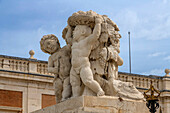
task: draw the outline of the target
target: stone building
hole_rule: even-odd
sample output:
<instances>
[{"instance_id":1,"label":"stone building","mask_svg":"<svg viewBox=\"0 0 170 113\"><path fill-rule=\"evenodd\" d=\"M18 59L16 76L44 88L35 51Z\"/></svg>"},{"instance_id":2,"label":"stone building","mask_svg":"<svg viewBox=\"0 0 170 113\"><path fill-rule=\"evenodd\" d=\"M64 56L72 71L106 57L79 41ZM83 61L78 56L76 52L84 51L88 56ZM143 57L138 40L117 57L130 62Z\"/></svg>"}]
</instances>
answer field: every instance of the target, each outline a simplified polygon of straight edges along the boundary
<instances>
[{"instance_id":1,"label":"stone building","mask_svg":"<svg viewBox=\"0 0 170 113\"><path fill-rule=\"evenodd\" d=\"M29 113L36 110L55 104L55 99L53 85L53 75L47 72L47 61L43 61L35 59L34 59L32 55L30 58L23 58L0 55L0 113ZM166 76L156 76L152 75L148 76L144 75L132 74L121 72L119 72L119 79L123 81L131 82L142 92L146 91L150 86L150 81L152 81L155 88L160 90L161 92L160 101L160 105L162 109L163 113L168 113L169 110L170 112L170 77L168 71L165 72L167 72Z\"/></svg>"}]
</instances>

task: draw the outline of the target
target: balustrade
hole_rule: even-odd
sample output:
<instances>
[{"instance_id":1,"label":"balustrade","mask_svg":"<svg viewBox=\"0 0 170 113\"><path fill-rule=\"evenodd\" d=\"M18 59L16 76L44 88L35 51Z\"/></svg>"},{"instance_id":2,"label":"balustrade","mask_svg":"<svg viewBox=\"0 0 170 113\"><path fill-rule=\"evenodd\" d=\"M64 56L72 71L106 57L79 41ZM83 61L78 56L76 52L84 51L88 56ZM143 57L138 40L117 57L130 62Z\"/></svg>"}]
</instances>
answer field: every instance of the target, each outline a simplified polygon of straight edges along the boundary
<instances>
[{"instance_id":1,"label":"balustrade","mask_svg":"<svg viewBox=\"0 0 170 113\"><path fill-rule=\"evenodd\" d=\"M48 63L43 61L42 62L36 61L31 61L28 59L23 59L25 60L21 59L9 58L0 57L0 69L9 70L14 71L35 73L39 74L52 75L51 73L48 73ZM122 73L118 75L118 79L125 82L132 82L136 87L145 88L149 88L150 86L150 81L152 81L155 88L159 89L159 79L156 79L151 77L139 75L131 75L123 73ZM31 71L32 68L28 68L31 66L33 66L34 71Z\"/></svg>"},{"instance_id":2,"label":"balustrade","mask_svg":"<svg viewBox=\"0 0 170 113\"><path fill-rule=\"evenodd\" d=\"M24 59L19 60L21 59L10 58L6 58L2 57L2 59L0 56L0 69L14 71L24 72L28 72L32 73L33 72L38 74L42 74L53 75L49 73L48 72L48 63L46 62L41 62L43 63L31 61L28 59L26 59L22 60ZM35 67L33 68L37 69L35 71L31 71L32 68L29 68L29 66L34 66L35 63ZM34 65L31 65L32 64Z\"/></svg>"},{"instance_id":3,"label":"balustrade","mask_svg":"<svg viewBox=\"0 0 170 113\"><path fill-rule=\"evenodd\" d=\"M150 81L152 81L154 86L154 87L158 89L159 87L159 79L149 78L148 76L144 76L140 75L142 76L134 75L134 76L126 74L119 74L118 79L125 82L132 82L136 87L145 88L149 88L150 86Z\"/></svg>"}]
</instances>

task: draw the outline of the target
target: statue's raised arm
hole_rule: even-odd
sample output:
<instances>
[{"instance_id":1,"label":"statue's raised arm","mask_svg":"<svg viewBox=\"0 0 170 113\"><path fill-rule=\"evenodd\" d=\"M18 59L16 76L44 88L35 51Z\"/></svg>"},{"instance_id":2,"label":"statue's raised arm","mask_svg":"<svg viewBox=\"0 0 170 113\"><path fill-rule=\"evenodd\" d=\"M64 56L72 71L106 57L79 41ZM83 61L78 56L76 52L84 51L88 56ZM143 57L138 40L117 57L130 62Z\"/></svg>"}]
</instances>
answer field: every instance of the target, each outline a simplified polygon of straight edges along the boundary
<instances>
[{"instance_id":1,"label":"statue's raised arm","mask_svg":"<svg viewBox=\"0 0 170 113\"><path fill-rule=\"evenodd\" d=\"M101 35L101 28L102 18L98 16L96 16L95 19L95 25L94 29L92 33L88 38L87 41L88 39L88 43L93 43L98 40L100 35Z\"/></svg>"}]
</instances>

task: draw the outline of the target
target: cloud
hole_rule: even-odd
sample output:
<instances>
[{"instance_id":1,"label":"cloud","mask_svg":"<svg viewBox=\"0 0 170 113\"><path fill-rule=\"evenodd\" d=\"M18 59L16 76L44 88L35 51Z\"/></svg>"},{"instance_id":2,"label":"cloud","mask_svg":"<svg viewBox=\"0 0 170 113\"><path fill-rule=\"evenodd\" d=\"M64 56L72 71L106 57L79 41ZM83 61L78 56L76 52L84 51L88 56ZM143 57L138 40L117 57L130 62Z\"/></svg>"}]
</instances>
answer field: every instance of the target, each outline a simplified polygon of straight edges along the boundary
<instances>
[{"instance_id":1,"label":"cloud","mask_svg":"<svg viewBox=\"0 0 170 113\"><path fill-rule=\"evenodd\" d=\"M142 74L147 75L153 75L164 76L165 74L164 70L166 69L153 69L147 72L143 72Z\"/></svg>"},{"instance_id":2,"label":"cloud","mask_svg":"<svg viewBox=\"0 0 170 113\"><path fill-rule=\"evenodd\" d=\"M170 1L168 0L153 0L152 3L159 3L166 4Z\"/></svg>"},{"instance_id":3,"label":"cloud","mask_svg":"<svg viewBox=\"0 0 170 113\"><path fill-rule=\"evenodd\" d=\"M170 61L170 56L168 56L163 59L169 61Z\"/></svg>"},{"instance_id":4,"label":"cloud","mask_svg":"<svg viewBox=\"0 0 170 113\"><path fill-rule=\"evenodd\" d=\"M162 2L166 4L168 1L169 0L162 0L164 1Z\"/></svg>"},{"instance_id":5,"label":"cloud","mask_svg":"<svg viewBox=\"0 0 170 113\"><path fill-rule=\"evenodd\" d=\"M147 56L152 57L157 57L163 55L167 54L165 53L167 52L157 52L155 53L150 54Z\"/></svg>"},{"instance_id":6,"label":"cloud","mask_svg":"<svg viewBox=\"0 0 170 113\"><path fill-rule=\"evenodd\" d=\"M141 38L145 38L149 40L159 40L166 39L170 37L170 31L169 33L170 25L170 13L162 14L158 13L158 14L150 16L151 17L145 17L143 18L148 20L146 21L144 21L140 20L140 23L143 23L143 27L142 25L140 26L139 26L140 24L137 26L139 31L136 31L136 33L137 37Z\"/></svg>"},{"instance_id":7,"label":"cloud","mask_svg":"<svg viewBox=\"0 0 170 113\"><path fill-rule=\"evenodd\" d=\"M138 25L139 21L139 18L137 12L129 9L125 9L121 11L115 16L114 14L112 18L111 16L112 19L114 16L115 20L113 21L117 21L118 24L119 22L120 27L121 25L122 30L126 30L126 29L130 30L134 30L134 28Z\"/></svg>"},{"instance_id":8,"label":"cloud","mask_svg":"<svg viewBox=\"0 0 170 113\"><path fill-rule=\"evenodd\" d=\"M155 7L155 4L147 4L149 5L144 7L149 7L150 10L140 10L140 8L139 8L135 10L130 8L124 9L121 10L117 15L113 15L113 13L111 18L115 19L115 20L119 27L124 36L128 31L131 31L134 38L140 38L150 40L159 40L166 39L170 37L170 31L169 33L170 25L170 12L167 12L167 8L169 7L168 3L163 5L159 3L161 1L157 2L156 3L157 7Z\"/></svg>"}]
</instances>

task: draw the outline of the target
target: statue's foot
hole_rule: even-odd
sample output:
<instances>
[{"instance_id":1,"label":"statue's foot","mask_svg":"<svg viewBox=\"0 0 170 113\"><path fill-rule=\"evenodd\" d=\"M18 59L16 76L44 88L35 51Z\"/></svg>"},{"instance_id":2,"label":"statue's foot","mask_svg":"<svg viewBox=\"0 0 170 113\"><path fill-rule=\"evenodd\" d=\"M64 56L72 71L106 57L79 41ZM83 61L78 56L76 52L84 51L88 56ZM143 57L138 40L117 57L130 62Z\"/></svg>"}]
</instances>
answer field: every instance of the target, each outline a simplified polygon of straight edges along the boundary
<instances>
[{"instance_id":1,"label":"statue's foot","mask_svg":"<svg viewBox=\"0 0 170 113\"><path fill-rule=\"evenodd\" d=\"M67 99L63 98L62 98L61 102L65 101Z\"/></svg>"},{"instance_id":2,"label":"statue's foot","mask_svg":"<svg viewBox=\"0 0 170 113\"><path fill-rule=\"evenodd\" d=\"M105 94L103 90L102 90L98 92L97 95L98 96L104 96L104 94Z\"/></svg>"},{"instance_id":3,"label":"statue's foot","mask_svg":"<svg viewBox=\"0 0 170 113\"><path fill-rule=\"evenodd\" d=\"M73 95L69 98L73 99L71 98L75 98L80 96L82 95Z\"/></svg>"}]
</instances>

